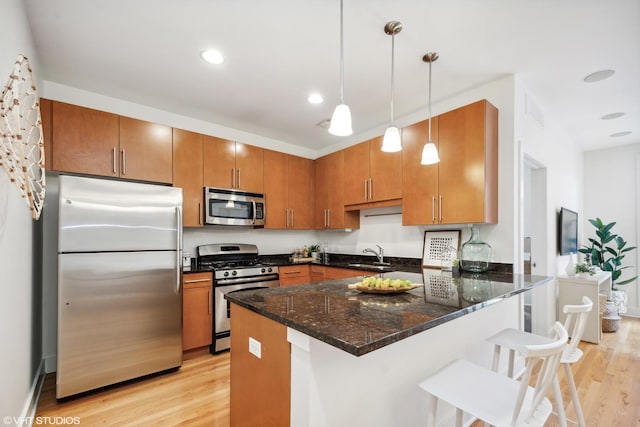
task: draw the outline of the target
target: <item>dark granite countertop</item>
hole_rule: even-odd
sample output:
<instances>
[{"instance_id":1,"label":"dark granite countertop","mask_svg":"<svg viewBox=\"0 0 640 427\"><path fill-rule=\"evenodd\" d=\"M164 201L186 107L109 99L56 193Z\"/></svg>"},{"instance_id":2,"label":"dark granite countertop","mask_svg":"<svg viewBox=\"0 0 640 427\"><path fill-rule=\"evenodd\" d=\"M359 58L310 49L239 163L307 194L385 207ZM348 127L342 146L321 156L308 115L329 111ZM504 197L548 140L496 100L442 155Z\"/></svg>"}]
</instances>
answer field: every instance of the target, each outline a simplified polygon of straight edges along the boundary
<instances>
[{"instance_id":1,"label":"dark granite countertop","mask_svg":"<svg viewBox=\"0 0 640 427\"><path fill-rule=\"evenodd\" d=\"M354 289L349 289L348 285L357 282L354 278L328 281L288 287L240 291L228 294L226 298L230 301L356 356L360 356L408 337L488 306L551 281L553 277L508 274L502 273L476 274L463 274L457 277L439 270L424 269L422 273L398 272L381 273L380 277L399 278L426 285L404 293L388 295L362 293Z\"/></svg>"}]
</instances>

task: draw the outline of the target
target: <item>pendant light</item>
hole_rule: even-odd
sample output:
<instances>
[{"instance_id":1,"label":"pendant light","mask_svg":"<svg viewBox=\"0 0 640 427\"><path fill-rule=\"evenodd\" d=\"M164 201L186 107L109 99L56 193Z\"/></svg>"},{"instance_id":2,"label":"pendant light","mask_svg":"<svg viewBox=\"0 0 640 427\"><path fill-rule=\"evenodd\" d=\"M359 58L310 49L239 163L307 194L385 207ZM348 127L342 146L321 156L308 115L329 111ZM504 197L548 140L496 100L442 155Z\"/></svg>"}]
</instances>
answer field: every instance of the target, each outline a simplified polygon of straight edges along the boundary
<instances>
[{"instance_id":1,"label":"pendant light","mask_svg":"<svg viewBox=\"0 0 640 427\"><path fill-rule=\"evenodd\" d=\"M332 134L338 136L348 136L353 133L352 128L351 113L348 105L344 103L344 70L343 21L343 0L340 0L340 102L336 107L333 113L328 131Z\"/></svg>"},{"instance_id":2,"label":"pendant light","mask_svg":"<svg viewBox=\"0 0 640 427\"><path fill-rule=\"evenodd\" d=\"M423 149L421 161L421 165L427 165L439 163L440 160L437 148L431 137L431 65L438 59L439 55L435 52L429 52L423 56L423 61L429 64L428 96L428 114L429 118L428 135L428 140Z\"/></svg>"},{"instance_id":3,"label":"pendant light","mask_svg":"<svg viewBox=\"0 0 640 427\"><path fill-rule=\"evenodd\" d=\"M383 143L381 149L384 152L397 152L402 149L400 132L394 123L394 45L395 35L401 32L402 28L402 24L397 21L391 21L385 25L384 30L387 35L391 35L392 39L391 62L391 92L390 101L391 121L389 126L386 130L383 139Z\"/></svg>"}]
</instances>

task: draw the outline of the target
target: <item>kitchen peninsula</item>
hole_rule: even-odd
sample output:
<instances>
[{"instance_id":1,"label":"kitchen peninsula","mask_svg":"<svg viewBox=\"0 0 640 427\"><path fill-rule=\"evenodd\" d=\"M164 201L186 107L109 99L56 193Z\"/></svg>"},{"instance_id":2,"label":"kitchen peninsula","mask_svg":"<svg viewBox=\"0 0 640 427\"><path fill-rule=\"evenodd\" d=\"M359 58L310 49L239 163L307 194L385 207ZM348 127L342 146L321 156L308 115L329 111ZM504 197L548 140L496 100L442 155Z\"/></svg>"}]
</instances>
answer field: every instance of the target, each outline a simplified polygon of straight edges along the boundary
<instances>
[{"instance_id":1,"label":"kitchen peninsula","mask_svg":"<svg viewBox=\"0 0 640 427\"><path fill-rule=\"evenodd\" d=\"M349 287L357 278L328 281L291 287L238 292L226 295L231 304L232 339L231 345L231 425L356 426L422 425L426 416L426 400L416 383L452 359L462 357L489 367L493 348L482 340L505 327L521 327L523 316L522 294L536 287L551 283L551 277L506 274L464 275L455 277L449 273L425 269L422 274L401 272L383 273L383 277L404 279L425 285L403 293L387 295L362 293Z\"/></svg>"}]
</instances>

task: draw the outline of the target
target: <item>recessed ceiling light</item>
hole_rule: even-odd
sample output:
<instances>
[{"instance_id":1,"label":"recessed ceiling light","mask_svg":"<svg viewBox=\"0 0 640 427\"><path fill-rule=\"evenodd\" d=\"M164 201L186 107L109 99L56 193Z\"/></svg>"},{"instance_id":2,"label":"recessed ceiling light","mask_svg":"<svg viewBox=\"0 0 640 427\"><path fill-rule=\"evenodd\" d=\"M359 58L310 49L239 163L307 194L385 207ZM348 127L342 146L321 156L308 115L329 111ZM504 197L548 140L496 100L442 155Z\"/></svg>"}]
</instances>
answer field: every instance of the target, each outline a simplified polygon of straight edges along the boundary
<instances>
[{"instance_id":1,"label":"recessed ceiling light","mask_svg":"<svg viewBox=\"0 0 640 427\"><path fill-rule=\"evenodd\" d=\"M217 64L215 65L221 64L224 62L224 58L220 52L214 49L211 49L204 51L201 53L201 57L206 61L212 64Z\"/></svg>"},{"instance_id":2,"label":"recessed ceiling light","mask_svg":"<svg viewBox=\"0 0 640 427\"><path fill-rule=\"evenodd\" d=\"M597 82L603 80L612 76L615 72L615 70L605 69L606 70L601 70L590 74L588 75L584 78L584 82L589 83Z\"/></svg>"},{"instance_id":3,"label":"recessed ceiling light","mask_svg":"<svg viewBox=\"0 0 640 427\"><path fill-rule=\"evenodd\" d=\"M618 118L623 116L626 114L623 112L617 112L613 113L607 114L601 117L602 120L609 120Z\"/></svg>"},{"instance_id":4,"label":"recessed ceiling light","mask_svg":"<svg viewBox=\"0 0 640 427\"><path fill-rule=\"evenodd\" d=\"M314 93L310 95L309 95L307 99L309 103L314 104L319 104L323 102L324 101L323 97L320 94Z\"/></svg>"},{"instance_id":5,"label":"recessed ceiling light","mask_svg":"<svg viewBox=\"0 0 640 427\"><path fill-rule=\"evenodd\" d=\"M631 131L623 131L621 132L614 133L608 136L612 137L621 137L626 136L632 133Z\"/></svg>"}]
</instances>

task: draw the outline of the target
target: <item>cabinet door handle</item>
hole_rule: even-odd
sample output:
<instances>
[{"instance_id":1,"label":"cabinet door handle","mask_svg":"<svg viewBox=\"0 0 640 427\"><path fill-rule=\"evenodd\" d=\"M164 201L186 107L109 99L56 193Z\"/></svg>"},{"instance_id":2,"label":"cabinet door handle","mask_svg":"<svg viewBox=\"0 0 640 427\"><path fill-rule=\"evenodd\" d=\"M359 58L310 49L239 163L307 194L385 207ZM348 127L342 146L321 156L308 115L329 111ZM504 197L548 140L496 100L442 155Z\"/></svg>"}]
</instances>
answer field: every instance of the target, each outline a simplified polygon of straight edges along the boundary
<instances>
[{"instance_id":1,"label":"cabinet door handle","mask_svg":"<svg viewBox=\"0 0 640 427\"><path fill-rule=\"evenodd\" d=\"M212 303L211 292L212 291L208 290L208 314L212 314Z\"/></svg>"},{"instance_id":2,"label":"cabinet door handle","mask_svg":"<svg viewBox=\"0 0 640 427\"><path fill-rule=\"evenodd\" d=\"M441 194L439 197L439 221L441 224L443 220L442 211L443 198Z\"/></svg>"},{"instance_id":3,"label":"cabinet door handle","mask_svg":"<svg viewBox=\"0 0 640 427\"><path fill-rule=\"evenodd\" d=\"M330 209L327 209L327 228L330 228L330 219L331 213Z\"/></svg>"},{"instance_id":4,"label":"cabinet door handle","mask_svg":"<svg viewBox=\"0 0 640 427\"><path fill-rule=\"evenodd\" d=\"M198 217L199 225L203 225L203 212L202 207L200 201L198 204Z\"/></svg>"},{"instance_id":5,"label":"cabinet door handle","mask_svg":"<svg viewBox=\"0 0 640 427\"><path fill-rule=\"evenodd\" d=\"M122 160L122 165L121 169L122 171L122 175L126 175L126 150L124 149L121 150Z\"/></svg>"},{"instance_id":6,"label":"cabinet door handle","mask_svg":"<svg viewBox=\"0 0 640 427\"><path fill-rule=\"evenodd\" d=\"M368 196L368 181L366 178L364 181L364 199L366 200L368 199L367 194Z\"/></svg>"},{"instance_id":7,"label":"cabinet door handle","mask_svg":"<svg viewBox=\"0 0 640 427\"><path fill-rule=\"evenodd\" d=\"M285 271L284 274L299 274L302 272L299 270L297 271Z\"/></svg>"},{"instance_id":8,"label":"cabinet door handle","mask_svg":"<svg viewBox=\"0 0 640 427\"><path fill-rule=\"evenodd\" d=\"M241 169L238 168L237 171L237 187L238 189L241 188Z\"/></svg>"},{"instance_id":9,"label":"cabinet door handle","mask_svg":"<svg viewBox=\"0 0 640 427\"><path fill-rule=\"evenodd\" d=\"M117 151L116 147L113 147L112 151L113 157L112 161L113 163L113 173L116 174L117 172L116 166L117 164Z\"/></svg>"},{"instance_id":10,"label":"cabinet door handle","mask_svg":"<svg viewBox=\"0 0 640 427\"><path fill-rule=\"evenodd\" d=\"M432 196L432 223L436 223L435 205L436 196Z\"/></svg>"},{"instance_id":11,"label":"cabinet door handle","mask_svg":"<svg viewBox=\"0 0 640 427\"><path fill-rule=\"evenodd\" d=\"M373 198L372 193L373 195L373 183L372 178L369 178L369 200L372 200Z\"/></svg>"},{"instance_id":12,"label":"cabinet door handle","mask_svg":"<svg viewBox=\"0 0 640 427\"><path fill-rule=\"evenodd\" d=\"M231 188L235 188L235 168L232 168L231 171L231 175L232 179Z\"/></svg>"}]
</instances>

